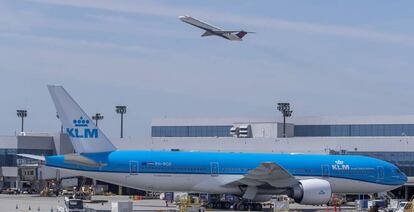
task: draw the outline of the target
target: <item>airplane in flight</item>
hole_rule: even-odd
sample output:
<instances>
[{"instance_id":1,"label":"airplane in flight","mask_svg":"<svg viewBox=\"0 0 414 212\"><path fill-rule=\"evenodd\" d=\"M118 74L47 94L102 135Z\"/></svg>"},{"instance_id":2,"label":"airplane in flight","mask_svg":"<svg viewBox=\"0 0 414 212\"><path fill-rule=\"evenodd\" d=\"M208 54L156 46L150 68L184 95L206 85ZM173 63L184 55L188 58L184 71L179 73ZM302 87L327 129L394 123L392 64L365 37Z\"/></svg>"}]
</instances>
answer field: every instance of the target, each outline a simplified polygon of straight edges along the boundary
<instances>
[{"instance_id":1,"label":"airplane in flight","mask_svg":"<svg viewBox=\"0 0 414 212\"><path fill-rule=\"evenodd\" d=\"M76 153L63 155L49 156L39 156L24 154L18 155L43 161L46 166L69 171L75 175L87 177L111 183L146 191L173 192L188 192L218 194L231 194L238 197L239 201L232 206L239 211L248 209L261 210L261 203L270 200L272 195L284 194L292 198L299 204L318 205L329 203L332 193L359 194L367 194L388 191L399 187L408 181L406 175L393 164L377 159L361 156L337 155L276 154L252 153L200 152L178 152L170 151L118 150L75 101L62 86L48 86L49 91L52 98L61 122L73 145ZM229 204L220 206L221 201L217 207L229 208Z\"/></svg>"},{"instance_id":2,"label":"airplane in flight","mask_svg":"<svg viewBox=\"0 0 414 212\"><path fill-rule=\"evenodd\" d=\"M200 36L213 36L213 35L222 37L223 38L234 41L242 41L242 39L246 34L251 33L255 33L253 32L247 32L243 30L223 30L219 28L202 21L194 18L190 16L179 16L180 20L186 23L202 29L206 31Z\"/></svg>"}]
</instances>

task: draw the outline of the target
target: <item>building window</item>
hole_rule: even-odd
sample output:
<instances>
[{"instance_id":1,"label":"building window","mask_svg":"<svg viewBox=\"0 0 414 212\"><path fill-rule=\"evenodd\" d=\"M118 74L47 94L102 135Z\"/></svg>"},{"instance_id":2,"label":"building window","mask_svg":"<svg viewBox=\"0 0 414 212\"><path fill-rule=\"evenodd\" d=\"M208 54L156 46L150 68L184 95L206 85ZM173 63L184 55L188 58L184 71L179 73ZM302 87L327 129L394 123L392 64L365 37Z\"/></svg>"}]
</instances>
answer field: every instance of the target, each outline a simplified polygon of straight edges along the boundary
<instances>
[{"instance_id":1,"label":"building window","mask_svg":"<svg viewBox=\"0 0 414 212\"><path fill-rule=\"evenodd\" d=\"M152 137L231 137L230 132L230 128L233 126L152 126L151 133Z\"/></svg>"},{"instance_id":2,"label":"building window","mask_svg":"<svg viewBox=\"0 0 414 212\"><path fill-rule=\"evenodd\" d=\"M414 136L414 124L366 124L362 125L294 125L294 136L299 137L316 137L339 136Z\"/></svg>"}]
</instances>

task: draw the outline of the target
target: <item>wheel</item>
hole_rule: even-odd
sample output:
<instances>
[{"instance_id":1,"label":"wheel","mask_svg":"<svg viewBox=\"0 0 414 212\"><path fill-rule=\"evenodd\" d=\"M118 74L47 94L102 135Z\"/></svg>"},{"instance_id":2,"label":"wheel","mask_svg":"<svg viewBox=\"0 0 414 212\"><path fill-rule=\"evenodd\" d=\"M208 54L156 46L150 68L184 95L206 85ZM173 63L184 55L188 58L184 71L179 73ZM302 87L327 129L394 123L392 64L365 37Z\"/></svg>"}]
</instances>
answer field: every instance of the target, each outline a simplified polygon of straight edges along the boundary
<instances>
[{"instance_id":1,"label":"wheel","mask_svg":"<svg viewBox=\"0 0 414 212\"><path fill-rule=\"evenodd\" d=\"M241 211L245 211L249 210L249 204L245 203L240 204L240 207L239 207Z\"/></svg>"},{"instance_id":2,"label":"wheel","mask_svg":"<svg viewBox=\"0 0 414 212\"><path fill-rule=\"evenodd\" d=\"M207 204L207 207L210 208L214 208L214 204L211 202Z\"/></svg>"},{"instance_id":3,"label":"wheel","mask_svg":"<svg viewBox=\"0 0 414 212\"><path fill-rule=\"evenodd\" d=\"M240 203L237 208L237 210L242 211L247 210L247 208L248 208L246 204L242 203Z\"/></svg>"},{"instance_id":4,"label":"wheel","mask_svg":"<svg viewBox=\"0 0 414 212\"><path fill-rule=\"evenodd\" d=\"M224 203L222 208L225 209L230 209L231 205L229 202L226 202Z\"/></svg>"},{"instance_id":5,"label":"wheel","mask_svg":"<svg viewBox=\"0 0 414 212\"><path fill-rule=\"evenodd\" d=\"M262 209L262 205L259 203L257 203L252 206L254 206L254 210L259 211L263 210Z\"/></svg>"},{"instance_id":6,"label":"wheel","mask_svg":"<svg viewBox=\"0 0 414 212\"><path fill-rule=\"evenodd\" d=\"M221 209L222 207L222 203L218 202L216 203L214 208L217 209Z\"/></svg>"}]
</instances>

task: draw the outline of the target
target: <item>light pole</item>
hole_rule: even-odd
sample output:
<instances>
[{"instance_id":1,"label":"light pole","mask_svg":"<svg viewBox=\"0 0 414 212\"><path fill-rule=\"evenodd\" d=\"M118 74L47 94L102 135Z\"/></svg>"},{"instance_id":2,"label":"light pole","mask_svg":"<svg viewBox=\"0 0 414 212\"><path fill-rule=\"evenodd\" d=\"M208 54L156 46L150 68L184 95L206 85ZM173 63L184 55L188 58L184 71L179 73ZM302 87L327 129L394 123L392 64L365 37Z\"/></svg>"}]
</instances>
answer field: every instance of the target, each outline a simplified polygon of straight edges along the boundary
<instances>
[{"instance_id":1,"label":"light pole","mask_svg":"<svg viewBox=\"0 0 414 212\"><path fill-rule=\"evenodd\" d=\"M291 110L290 109L290 103L278 103L277 109L282 113L283 117L283 137L286 137L286 117L290 117L291 116L293 111Z\"/></svg>"},{"instance_id":2,"label":"light pole","mask_svg":"<svg viewBox=\"0 0 414 212\"><path fill-rule=\"evenodd\" d=\"M91 117L93 118L91 119L95 120L95 124L97 128L98 126L98 120L101 120L105 117L99 113L97 113Z\"/></svg>"},{"instance_id":3,"label":"light pole","mask_svg":"<svg viewBox=\"0 0 414 212\"><path fill-rule=\"evenodd\" d=\"M119 114L121 114L121 136L119 137L123 138L123 116L126 112L126 106L116 106L116 112Z\"/></svg>"},{"instance_id":4,"label":"light pole","mask_svg":"<svg viewBox=\"0 0 414 212\"><path fill-rule=\"evenodd\" d=\"M21 117L21 131L23 134L24 130L24 118L27 117L27 110L17 110L17 115L20 119Z\"/></svg>"}]
</instances>

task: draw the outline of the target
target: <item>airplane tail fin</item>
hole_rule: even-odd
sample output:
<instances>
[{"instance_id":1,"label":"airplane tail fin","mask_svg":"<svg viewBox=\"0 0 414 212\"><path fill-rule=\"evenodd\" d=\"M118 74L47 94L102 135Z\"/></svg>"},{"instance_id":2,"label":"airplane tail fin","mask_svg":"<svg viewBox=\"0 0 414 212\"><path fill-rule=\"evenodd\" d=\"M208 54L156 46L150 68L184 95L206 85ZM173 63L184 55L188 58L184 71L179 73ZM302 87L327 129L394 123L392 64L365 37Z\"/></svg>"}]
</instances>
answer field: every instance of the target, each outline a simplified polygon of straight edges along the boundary
<instances>
[{"instance_id":1,"label":"airplane tail fin","mask_svg":"<svg viewBox=\"0 0 414 212\"><path fill-rule=\"evenodd\" d=\"M243 30L239 32L235 35L238 36L241 40L246 34L251 33L256 33L254 32L248 32Z\"/></svg>"},{"instance_id":2,"label":"airplane tail fin","mask_svg":"<svg viewBox=\"0 0 414 212\"><path fill-rule=\"evenodd\" d=\"M62 86L49 85L48 88L56 109L57 110L57 114L63 126L70 138L76 152L79 153L106 152L115 151L116 148L97 126L93 122L90 118L75 101L66 91Z\"/></svg>"},{"instance_id":3,"label":"airplane tail fin","mask_svg":"<svg viewBox=\"0 0 414 212\"><path fill-rule=\"evenodd\" d=\"M237 36L241 39L242 38L248 33L246 32L242 30L242 31L239 32L235 35Z\"/></svg>"}]
</instances>

